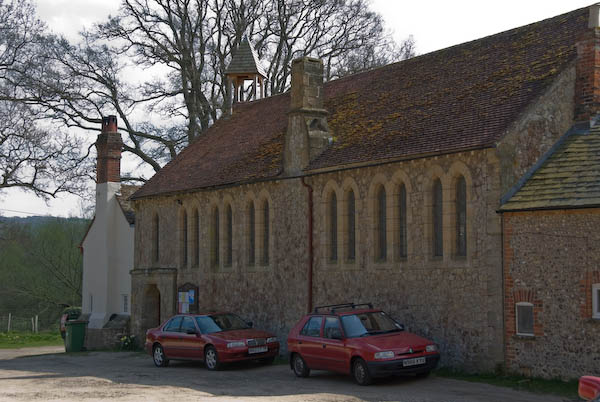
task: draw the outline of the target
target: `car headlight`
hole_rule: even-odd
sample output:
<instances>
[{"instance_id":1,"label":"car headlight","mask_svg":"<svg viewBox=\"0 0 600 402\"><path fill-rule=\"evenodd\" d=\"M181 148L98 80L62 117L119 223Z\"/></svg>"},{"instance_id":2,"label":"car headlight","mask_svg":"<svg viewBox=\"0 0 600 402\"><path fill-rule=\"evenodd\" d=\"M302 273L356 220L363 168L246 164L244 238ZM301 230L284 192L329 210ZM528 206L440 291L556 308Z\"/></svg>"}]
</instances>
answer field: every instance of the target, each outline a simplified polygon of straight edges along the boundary
<instances>
[{"instance_id":1,"label":"car headlight","mask_svg":"<svg viewBox=\"0 0 600 402\"><path fill-rule=\"evenodd\" d=\"M227 344L227 348L232 348L243 347L245 346L245 342L243 341L236 341L234 342L230 342Z\"/></svg>"},{"instance_id":2,"label":"car headlight","mask_svg":"<svg viewBox=\"0 0 600 402\"><path fill-rule=\"evenodd\" d=\"M267 338L266 342L269 343L273 343L278 342L278 338L276 337L271 337Z\"/></svg>"},{"instance_id":3,"label":"car headlight","mask_svg":"<svg viewBox=\"0 0 600 402\"><path fill-rule=\"evenodd\" d=\"M381 352L376 352L374 356L375 358L376 359L384 359L393 358L394 356L394 352L392 351L385 351Z\"/></svg>"},{"instance_id":4,"label":"car headlight","mask_svg":"<svg viewBox=\"0 0 600 402\"><path fill-rule=\"evenodd\" d=\"M427 345L426 348L426 352L434 352L438 350L437 345L433 344L429 345Z\"/></svg>"}]
</instances>

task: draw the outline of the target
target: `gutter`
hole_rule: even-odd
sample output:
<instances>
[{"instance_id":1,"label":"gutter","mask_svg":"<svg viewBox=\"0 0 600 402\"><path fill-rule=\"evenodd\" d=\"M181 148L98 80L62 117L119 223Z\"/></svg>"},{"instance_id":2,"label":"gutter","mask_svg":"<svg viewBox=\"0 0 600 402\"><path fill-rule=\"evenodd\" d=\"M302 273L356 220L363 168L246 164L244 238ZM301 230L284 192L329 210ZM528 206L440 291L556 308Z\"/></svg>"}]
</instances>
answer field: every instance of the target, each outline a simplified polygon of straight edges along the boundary
<instances>
[{"instance_id":1,"label":"gutter","mask_svg":"<svg viewBox=\"0 0 600 402\"><path fill-rule=\"evenodd\" d=\"M307 270L308 270L307 275L307 311L309 314L312 310L313 297L313 189L310 185L305 183L304 178L305 177L301 177L301 182L303 186L307 188L308 192L308 234L308 252L309 258Z\"/></svg>"}]
</instances>

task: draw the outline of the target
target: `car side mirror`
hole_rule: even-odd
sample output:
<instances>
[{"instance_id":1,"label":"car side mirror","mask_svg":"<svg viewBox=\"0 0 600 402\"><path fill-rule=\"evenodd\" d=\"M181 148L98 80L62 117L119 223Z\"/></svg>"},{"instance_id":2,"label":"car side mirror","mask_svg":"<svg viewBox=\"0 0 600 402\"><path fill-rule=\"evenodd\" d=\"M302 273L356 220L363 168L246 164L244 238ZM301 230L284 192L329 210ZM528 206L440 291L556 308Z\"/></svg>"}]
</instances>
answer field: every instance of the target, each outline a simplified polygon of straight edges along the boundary
<instances>
[{"instance_id":1,"label":"car side mirror","mask_svg":"<svg viewBox=\"0 0 600 402\"><path fill-rule=\"evenodd\" d=\"M252 321L248 321L247 324L251 329L253 326L253 322Z\"/></svg>"}]
</instances>

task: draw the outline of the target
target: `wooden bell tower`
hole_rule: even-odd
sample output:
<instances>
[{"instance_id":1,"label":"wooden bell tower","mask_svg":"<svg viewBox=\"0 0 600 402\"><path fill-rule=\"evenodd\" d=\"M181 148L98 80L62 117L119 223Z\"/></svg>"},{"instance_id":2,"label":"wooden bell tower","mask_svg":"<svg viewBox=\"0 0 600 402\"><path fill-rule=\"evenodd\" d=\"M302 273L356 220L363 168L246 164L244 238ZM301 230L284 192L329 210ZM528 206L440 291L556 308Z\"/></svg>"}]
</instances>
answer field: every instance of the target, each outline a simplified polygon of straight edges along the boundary
<instances>
[{"instance_id":1,"label":"wooden bell tower","mask_svg":"<svg viewBox=\"0 0 600 402\"><path fill-rule=\"evenodd\" d=\"M258 89L260 86L260 98L264 98L264 90L265 80L267 76L266 72L259 62L256 52L245 34L241 42L235 52L230 63L225 72L227 78L234 88L233 95L233 103L242 102L246 100L252 100L257 99L258 93ZM245 81L252 81L252 91L250 95L247 99L243 99Z\"/></svg>"}]
</instances>

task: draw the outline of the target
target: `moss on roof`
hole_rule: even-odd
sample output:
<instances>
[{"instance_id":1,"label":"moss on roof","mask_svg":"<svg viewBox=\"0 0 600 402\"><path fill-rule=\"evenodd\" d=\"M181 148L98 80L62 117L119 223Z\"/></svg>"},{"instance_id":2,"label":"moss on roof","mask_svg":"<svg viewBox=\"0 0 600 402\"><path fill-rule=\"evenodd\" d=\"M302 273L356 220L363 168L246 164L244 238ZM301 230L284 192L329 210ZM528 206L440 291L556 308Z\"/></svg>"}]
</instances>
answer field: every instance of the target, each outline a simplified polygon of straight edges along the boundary
<instances>
[{"instance_id":1,"label":"moss on roof","mask_svg":"<svg viewBox=\"0 0 600 402\"><path fill-rule=\"evenodd\" d=\"M600 205L600 126L596 126L583 134L573 134L554 152L548 158L542 165L508 201L501 206L500 212L539 209L565 209Z\"/></svg>"},{"instance_id":2,"label":"moss on roof","mask_svg":"<svg viewBox=\"0 0 600 402\"><path fill-rule=\"evenodd\" d=\"M328 124L335 141L307 167L307 171L395 158L404 158L433 153L447 153L493 146L502 138L508 126L518 118L534 100L544 92L560 73L570 66L576 57L575 42L587 28L588 8L583 8L553 18L365 72L329 82L324 85L325 107L329 112ZM135 194L133 198L247 182L252 180L278 177L282 173L284 136L287 128L290 92L239 105L230 118L220 120L151 179Z\"/></svg>"}]
</instances>

